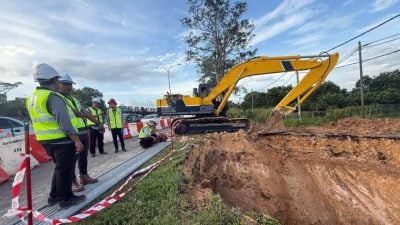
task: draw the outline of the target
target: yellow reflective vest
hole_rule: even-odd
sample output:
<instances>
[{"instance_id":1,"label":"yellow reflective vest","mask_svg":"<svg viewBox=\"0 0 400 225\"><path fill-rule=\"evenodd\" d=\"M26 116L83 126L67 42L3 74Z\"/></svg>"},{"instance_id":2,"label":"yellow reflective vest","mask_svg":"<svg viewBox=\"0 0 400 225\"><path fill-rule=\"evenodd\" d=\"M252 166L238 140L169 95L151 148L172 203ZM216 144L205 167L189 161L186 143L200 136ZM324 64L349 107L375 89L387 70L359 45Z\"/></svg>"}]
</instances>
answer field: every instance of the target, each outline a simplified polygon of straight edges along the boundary
<instances>
[{"instance_id":1,"label":"yellow reflective vest","mask_svg":"<svg viewBox=\"0 0 400 225\"><path fill-rule=\"evenodd\" d=\"M146 137L152 134L152 128L148 125L146 124L140 131L140 132L138 136L139 139ZM145 130L147 130L150 132L145 132Z\"/></svg>"},{"instance_id":2,"label":"yellow reflective vest","mask_svg":"<svg viewBox=\"0 0 400 225\"><path fill-rule=\"evenodd\" d=\"M112 108L109 108L107 114L109 118L109 128L113 129L114 128L122 128L122 115L121 110L120 108L116 108L114 111Z\"/></svg>"},{"instance_id":3,"label":"yellow reflective vest","mask_svg":"<svg viewBox=\"0 0 400 225\"><path fill-rule=\"evenodd\" d=\"M70 108L74 108L76 110L80 112L82 111L82 108L80 103L77 99L72 96L71 97L72 99L69 98L65 96L63 96L67 104ZM84 118L76 116L75 116L71 118L71 122L74 127L78 129L86 128L86 124Z\"/></svg>"},{"instance_id":4,"label":"yellow reflective vest","mask_svg":"<svg viewBox=\"0 0 400 225\"><path fill-rule=\"evenodd\" d=\"M38 89L34 91L33 95L28 98L26 102L26 106L32 121L33 126L37 140L40 141L52 140L64 138L66 137L65 133L60 129L59 125L55 119L54 116L49 113L47 109L47 101L50 94L55 94L59 95L63 99L65 98L56 92L46 89ZM71 118L74 117L74 114L67 104L66 108Z\"/></svg>"},{"instance_id":5,"label":"yellow reflective vest","mask_svg":"<svg viewBox=\"0 0 400 225\"><path fill-rule=\"evenodd\" d=\"M92 108L94 107L89 107L88 109L93 116L96 117L100 124L103 124L103 117L102 115L98 116L94 116L100 114L102 113L102 110L98 108L99 109ZM95 123L90 120L88 120L87 123L88 127L89 126L97 125Z\"/></svg>"}]
</instances>

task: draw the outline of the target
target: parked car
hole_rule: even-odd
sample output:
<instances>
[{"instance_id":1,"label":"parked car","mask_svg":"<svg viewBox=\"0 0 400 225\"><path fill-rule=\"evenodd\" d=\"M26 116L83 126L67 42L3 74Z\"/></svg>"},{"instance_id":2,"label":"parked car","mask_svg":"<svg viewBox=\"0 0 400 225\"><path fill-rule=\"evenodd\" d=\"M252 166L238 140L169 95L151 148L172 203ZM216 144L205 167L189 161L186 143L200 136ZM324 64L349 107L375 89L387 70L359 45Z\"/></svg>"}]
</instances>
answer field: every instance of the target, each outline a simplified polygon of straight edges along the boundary
<instances>
[{"instance_id":1,"label":"parked car","mask_svg":"<svg viewBox=\"0 0 400 225\"><path fill-rule=\"evenodd\" d=\"M138 122L142 119L141 118L139 115L135 114L124 114L122 115L123 117L123 121L129 123Z\"/></svg>"},{"instance_id":2,"label":"parked car","mask_svg":"<svg viewBox=\"0 0 400 225\"><path fill-rule=\"evenodd\" d=\"M10 137L11 136L15 136L24 135L24 122L20 120L9 117L0 117L0 138ZM32 126L29 126L29 133L32 134L34 133Z\"/></svg>"},{"instance_id":3,"label":"parked car","mask_svg":"<svg viewBox=\"0 0 400 225\"><path fill-rule=\"evenodd\" d=\"M147 114L149 115L145 115L141 120L141 122L146 123L150 121L151 120L155 121L155 122L159 123L159 122L161 118L158 114Z\"/></svg>"}]
</instances>

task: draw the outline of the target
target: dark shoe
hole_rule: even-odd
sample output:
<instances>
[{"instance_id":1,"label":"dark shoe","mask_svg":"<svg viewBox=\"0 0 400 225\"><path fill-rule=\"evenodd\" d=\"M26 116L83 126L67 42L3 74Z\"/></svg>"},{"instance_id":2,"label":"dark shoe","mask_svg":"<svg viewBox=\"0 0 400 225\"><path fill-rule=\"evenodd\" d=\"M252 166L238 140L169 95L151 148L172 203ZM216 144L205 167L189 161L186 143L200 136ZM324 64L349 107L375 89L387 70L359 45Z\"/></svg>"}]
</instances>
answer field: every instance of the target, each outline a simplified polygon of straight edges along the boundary
<instances>
[{"instance_id":1,"label":"dark shoe","mask_svg":"<svg viewBox=\"0 0 400 225\"><path fill-rule=\"evenodd\" d=\"M91 154L92 158L93 157L97 156L95 154Z\"/></svg>"},{"instance_id":2,"label":"dark shoe","mask_svg":"<svg viewBox=\"0 0 400 225\"><path fill-rule=\"evenodd\" d=\"M48 200L48 206L51 206L57 203L58 203L58 198L49 197Z\"/></svg>"},{"instance_id":3,"label":"dark shoe","mask_svg":"<svg viewBox=\"0 0 400 225\"><path fill-rule=\"evenodd\" d=\"M118 150L113 151L116 153L118 153Z\"/></svg>"},{"instance_id":4,"label":"dark shoe","mask_svg":"<svg viewBox=\"0 0 400 225\"><path fill-rule=\"evenodd\" d=\"M93 178L88 175L81 175L80 178L80 183L83 185L97 183L98 181L98 179L97 178Z\"/></svg>"},{"instance_id":5,"label":"dark shoe","mask_svg":"<svg viewBox=\"0 0 400 225\"><path fill-rule=\"evenodd\" d=\"M100 152L100 154L109 154L106 152Z\"/></svg>"},{"instance_id":6,"label":"dark shoe","mask_svg":"<svg viewBox=\"0 0 400 225\"><path fill-rule=\"evenodd\" d=\"M122 150L122 151L126 152L127 151L124 147Z\"/></svg>"},{"instance_id":7,"label":"dark shoe","mask_svg":"<svg viewBox=\"0 0 400 225\"><path fill-rule=\"evenodd\" d=\"M85 190L84 186L80 184L75 180L77 179L73 180L72 185L72 191L75 192L80 192L84 190Z\"/></svg>"},{"instance_id":8,"label":"dark shoe","mask_svg":"<svg viewBox=\"0 0 400 225\"><path fill-rule=\"evenodd\" d=\"M69 198L70 199L60 201L59 204L59 208L61 209L65 209L78 204L85 200L85 195L80 195L78 196L74 195Z\"/></svg>"}]
</instances>

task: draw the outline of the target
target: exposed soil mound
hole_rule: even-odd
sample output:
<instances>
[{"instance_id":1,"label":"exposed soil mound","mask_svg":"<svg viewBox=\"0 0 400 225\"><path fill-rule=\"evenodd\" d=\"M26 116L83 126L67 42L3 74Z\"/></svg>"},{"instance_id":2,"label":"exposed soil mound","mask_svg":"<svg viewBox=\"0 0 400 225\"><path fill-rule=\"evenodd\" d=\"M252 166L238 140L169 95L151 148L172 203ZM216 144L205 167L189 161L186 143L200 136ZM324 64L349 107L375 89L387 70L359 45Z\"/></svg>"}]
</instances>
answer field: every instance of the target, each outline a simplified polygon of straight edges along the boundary
<instances>
[{"instance_id":1,"label":"exposed soil mound","mask_svg":"<svg viewBox=\"0 0 400 225\"><path fill-rule=\"evenodd\" d=\"M280 219L282 224L400 224L400 135L395 133L400 130L400 120L376 120L346 119L322 128L294 129L285 132L261 135L256 133L248 134L242 132L226 134L207 134L202 140L194 142L193 149L185 163L185 174L193 177L193 184L189 192L190 198L197 207L204 207L204 200L211 192L218 193L227 204L241 208L246 211L254 211L267 214Z\"/></svg>"}]
</instances>

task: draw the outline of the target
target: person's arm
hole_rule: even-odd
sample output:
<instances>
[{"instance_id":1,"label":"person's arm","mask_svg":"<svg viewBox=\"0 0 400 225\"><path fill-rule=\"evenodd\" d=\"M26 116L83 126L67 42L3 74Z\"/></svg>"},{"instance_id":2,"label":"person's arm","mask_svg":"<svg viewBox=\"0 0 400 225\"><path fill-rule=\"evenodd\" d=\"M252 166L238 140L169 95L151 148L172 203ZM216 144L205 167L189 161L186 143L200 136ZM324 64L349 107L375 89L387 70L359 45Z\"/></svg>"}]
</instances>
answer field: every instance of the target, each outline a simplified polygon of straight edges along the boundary
<instances>
[{"instance_id":1,"label":"person's arm","mask_svg":"<svg viewBox=\"0 0 400 225\"><path fill-rule=\"evenodd\" d=\"M49 97L47 104L48 104L48 108L50 112L54 117L60 128L75 144L76 150L77 152L81 152L83 149L83 145L79 139L78 135L77 134L77 129L72 125L70 116L68 115L66 103L64 101L60 96L53 94L52 93Z\"/></svg>"},{"instance_id":2,"label":"person's arm","mask_svg":"<svg viewBox=\"0 0 400 225\"><path fill-rule=\"evenodd\" d=\"M84 109L83 108L81 112L83 116L91 121L96 124L100 125L100 123L96 118L96 117L91 114L88 110Z\"/></svg>"}]
</instances>

